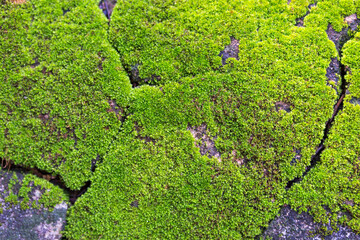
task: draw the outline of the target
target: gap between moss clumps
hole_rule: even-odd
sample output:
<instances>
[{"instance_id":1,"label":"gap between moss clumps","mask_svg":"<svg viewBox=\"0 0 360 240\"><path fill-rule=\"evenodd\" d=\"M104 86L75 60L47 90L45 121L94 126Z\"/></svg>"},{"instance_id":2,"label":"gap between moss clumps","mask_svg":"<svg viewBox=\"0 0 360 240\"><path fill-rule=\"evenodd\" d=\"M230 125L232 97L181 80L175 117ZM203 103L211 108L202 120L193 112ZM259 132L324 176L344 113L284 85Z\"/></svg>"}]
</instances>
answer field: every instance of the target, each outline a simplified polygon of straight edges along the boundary
<instances>
[{"instance_id":1,"label":"gap between moss clumps","mask_svg":"<svg viewBox=\"0 0 360 240\"><path fill-rule=\"evenodd\" d=\"M333 113L330 119L326 122L324 130L324 135L314 154L311 158L310 164L303 173L301 178L296 178L292 180L287 183L286 188L288 190L296 183L301 182L311 169L319 162L321 158L321 153L326 149L324 143L328 137L330 129L333 125L335 118L339 112L343 109L343 102L345 97L347 93L348 83L345 79L345 76L351 71L341 62L342 54L342 49L346 42L352 39L354 37L348 34L348 30L355 30L359 22L356 17L352 17L349 21L348 19L355 14L345 17L345 21L349 24L349 27L343 29L339 32L335 31L330 23L326 31L326 32L330 41L331 40L334 43L340 59L336 61L339 66L338 72L340 76L341 85L339 87L339 97L334 107ZM332 59L328 69L330 69L336 59ZM331 82L329 71L326 75ZM353 25L356 24L356 27Z\"/></svg>"}]
</instances>

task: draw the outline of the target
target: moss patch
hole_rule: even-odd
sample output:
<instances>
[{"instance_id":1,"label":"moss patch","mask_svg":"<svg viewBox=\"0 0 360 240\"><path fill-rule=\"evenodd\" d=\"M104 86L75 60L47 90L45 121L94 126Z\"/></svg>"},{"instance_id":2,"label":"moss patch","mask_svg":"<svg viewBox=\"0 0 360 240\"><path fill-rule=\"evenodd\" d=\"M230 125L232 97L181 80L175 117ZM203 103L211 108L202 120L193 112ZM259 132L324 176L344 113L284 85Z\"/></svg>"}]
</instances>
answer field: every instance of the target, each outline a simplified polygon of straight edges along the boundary
<instances>
[{"instance_id":1,"label":"moss patch","mask_svg":"<svg viewBox=\"0 0 360 240\"><path fill-rule=\"evenodd\" d=\"M330 132L329 137L325 143L327 148L322 155L320 164L313 169L301 184L295 185L291 191L289 201L293 207L302 211L309 211L315 218L315 220L327 224L330 218L336 230L336 225L340 223L348 226L357 232L360 232L360 223L359 206L360 202L359 193L360 181L359 177L360 165L359 133L360 129L360 106L356 103L359 96L360 68L359 59L359 50L360 44L359 33L357 33L354 38L344 45L342 62L348 70L346 77L348 84L348 89L344 104L344 109L336 118L335 123Z\"/></svg>"},{"instance_id":2,"label":"moss patch","mask_svg":"<svg viewBox=\"0 0 360 240\"><path fill-rule=\"evenodd\" d=\"M119 129L121 122L116 114L110 111L111 107L108 101L116 101L120 109L126 105L131 85L122 68L116 52L107 41L107 23L94 1L39 1L29 1L21 5L7 4L1 5L2 16L0 26L5 41L1 41L2 66L0 75L2 79L0 86L0 127L1 149L0 158L30 167L36 167L60 175L70 189L79 189L91 176L91 163L98 155L102 157Z\"/></svg>"},{"instance_id":3,"label":"moss patch","mask_svg":"<svg viewBox=\"0 0 360 240\"><path fill-rule=\"evenodd\" d=\"M358 11L359 1L319 1L309 10L310 1L211 1L144 1L119 1L114 10L110 28L94 1L53 1L34 0L21 5L8 4L2 5L1 29L6 37L0 48L4 58L0 76L5 80L0 82L0 148L0 158L20 164L37 167L60 175L69 188L78 189L89 179L92 185L70 210L65 236L69 239L118 239L127 238L204 239L251 239L260 234L284 203L288 203L301 210L309 210L319 222L329 218L323 204L336 214L345 207L352 218L341 217L339 221L358 231L357 192L358 178L356 170L358 106L351 105L349 96L343 113L339 116L327 142L321 164L311 171L302 184L297 184L287 193L285 188L289 180L302 176L323 136L326 122L332 115L337 96L336 90L327 85L327 69L333 58L338 58L352 70L346 78L351 83L349 90L353 97L358 97L358 36L344 46L343 60L326 34L329 22L337 32L347 25L344 18ZM198 139L190 131L206 126L206 136ZM216 149L221 161L212 154L202 154L198 147ZM296 19L305 15L304 27L296 27ZM100 158L102 162L92 174L92 161ZM135 88L131 89L129 80L124 70L128 72ZM22 194L25 198L29 189L23 188ZM119 53L120 57L109 43L107 37Z\"/></svg>"}]
</instances>

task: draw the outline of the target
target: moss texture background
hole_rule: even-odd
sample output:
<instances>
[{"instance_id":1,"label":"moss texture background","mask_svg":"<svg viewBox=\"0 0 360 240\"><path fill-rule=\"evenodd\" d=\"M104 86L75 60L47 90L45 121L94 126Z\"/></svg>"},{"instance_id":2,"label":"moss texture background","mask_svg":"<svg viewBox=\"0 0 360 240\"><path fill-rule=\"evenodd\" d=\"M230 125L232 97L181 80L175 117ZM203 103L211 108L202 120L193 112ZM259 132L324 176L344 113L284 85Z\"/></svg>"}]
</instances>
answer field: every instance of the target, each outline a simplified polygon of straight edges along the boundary
<instances>
[{"instance_id":1,"label":"moss texture background","mask_svg":"<svg viewBox=\"0 0 360 240\"><path fill-rule=\"evenodd\" d=\"M0 72L0 158L15 164L39 168L60 176L69 188L78 189L90 180L92 185L70 210L65 235L68 239L247 239L259 235L285 203L300 211L309 210L316 220L325 222L329 219L349 226L355 231L360 231L359 198L359 104L355 104L359 97L359 32L349 30L352 39L345 44L340 55L333 42L329 40L326 32L329 23L337 31L348 26L344 18L359 11L360 1L319 1L309 9L310 1L257 1L198 1L118 0L109 25L94 1L29 0L24 5L2 1L0 22L2 66ZM343 110L337 115L319 162L300 183L286 191L288 181L301 177L324 136L325 123L333 115L333 107L339 97L334 89L327 83L326 70L335 56L351 70L345 77L349 87ZM210 147L189 130L203 126L202 134L212 141L220 159L205 153L199 148ZM239 51L235 58L224 59L223 50L234 43ZM308 12L303 27L295 26L297 21Z\"/></svg>"}]
</instances>

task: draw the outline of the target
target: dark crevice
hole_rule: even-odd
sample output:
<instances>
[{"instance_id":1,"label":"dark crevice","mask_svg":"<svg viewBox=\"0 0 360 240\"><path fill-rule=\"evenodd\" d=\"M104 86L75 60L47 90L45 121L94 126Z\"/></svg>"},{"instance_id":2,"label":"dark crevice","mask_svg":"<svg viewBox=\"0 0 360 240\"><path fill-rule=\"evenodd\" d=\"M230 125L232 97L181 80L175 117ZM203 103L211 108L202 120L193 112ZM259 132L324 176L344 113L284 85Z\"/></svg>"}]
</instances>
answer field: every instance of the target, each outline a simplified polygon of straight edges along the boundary
<instances>
[{"instance_id":1,"label":"dark crevice","mask_svg":"<svg viewBox=\"0 0 360 240\"><path fill-rule=\"evenodd\" d=\"M310 14L310 12L311 8L316 6L317 4L317 2L316 2L312 4L309 4L307 8L308 8L307 12L303 16L296 19L296 23L295 26L300 27L304 27L304 20L306 16ZM288 4L290 4L291 0L290 1L290 3L288 0Z\"/></svg>"},{"instance_id":2,"label":"dark crevice","mask_svg":"<svg viewBox=\"0 0 360 240\"><path fill-rule=\"evenodd\" d=\"M106 17L106 18L110 20L113 10L113 9L115 6L117 2L117 0L101 0L98 6L99 6L100 10L101 8L103 12Z\"/></svg>"},{"instance_id":3,"label":"dark crevice","mask_svg":"<svg viewBox=\"0 0 360 240\"><path fill-rule=\"evenodd\" d=\"M97 166L97 165L102 163L102 159L100 159L100 155L98 154L96 158L92 160L91 165L91 172L95 172L95 170Z\"/></svg>"},{"instance_id":4,"label":"dark crevice","mask_svg":"<svg viewBox=\"0 0 360 240\"><path fill-rule=\"evenodd\" d=\"M109 145L105 154L103 155L106 156L108 154L116 139L116 136L119 135L119 134L122 130L124 124L127 119L130 115L131 114L126 113L128 108L130 107L128 105L126 108L121 110L122 114L123 112L124 114L125 115L120 118L121 124L116 135L113 139L111 143ZM99 163L103 163L101 162L104 160L100 159Z\"/></svg>"},{"instance_id":5,"label":"dark crevice","mask_svg":"<svg viewBox=\"0 0 360 240\"><path fill-rule=\"evenodd\" d=\"M70 9L66 9L62 8L63 14L64 15L70 11Z\"/></svg>"},{"instance_id":6,"label":"dark crevice","mask_svg":"<svg viewBox=\"0 0 360 240\"><path fill-rule=\"evenodd\" d=\"M340 93L340 88L339 84L341 83L340 77L341 73L341 69L340 62L337 56L336 58L332 58L328 68L326 69L327 85L329 86L336 91L336 94L339 95Z\"/></svg>"},{"instance_id":7,"label":"dark crevice","mask_svg":"<svg viewBox=\"0 0 360 240\"><path fill-rule=\"evenodd\" d=\"M87 191L91 184L90 180L85 183L79 190L73 190L67 187L65 183L62 178L58 175L54 175L51 173L41 169L34 167L28 167L21 165L16 165L12 162L4 159L0 159L1 168L10 171L20 171L26 174L32 174L40 178L42 178L59 187L64 190L65 193L68 194L71 205L74 205L78 198L83 195ZM91 161L91 172L94 173L98 165L103 162L103 158L98 154L96 158ZM119 128L118 132L119 134L124 123L128 116L128 114L120 118L121 124L120 128ZM105 155L110 151L111 147L116 139L115 136L113 140L109 145L108 149ZM75 137L74 130L73 132ZM75 147L76 149L76 142Z\"/></svg>"},{"instance_id":8,"label":"dark crevice","mask_svg":"<svg viewBox=\"0 0 360 240\"><path fill-rule=\"evenodd\" d=\"M346 82L345 77L350 71L348 67L338 61L338 68L332 68L336 73L340 75L341 86L339 88L340 92L339 97L334 107L332 116L328 120L325 125L324 134L322 139L316 150L315 154L311 158L310 165L306 167L306 168L301 177L296 178L288 182L286 186L287 190L291 188L295 183L301 182L311 169L315 167L320 160L321 154L326 148L324 143L328 137L331 128L337 115L343 108L343 102L347 92L348 83ZM336 48L341 61L342 56L342 48L346 42L353 38L348 34L348 30L353 28L349 23L350 27L344 28L339 32L335 31L329 23L328 28L326 31L330 40L334 42ZM326 75L330 81L331 80L330 76L335 74L331 74L327 71ZM329 66L329 70L331 67L334 59L332 59Z\"/></svg>"},{"instance_id":9,"label":"dark crevice","mask_svg":"<svg viewBox=\"0 0 360 240\"><path fill-rule=\"evenodd\" d=\"M142 64L137 64L129 66L128 66L122 62L122 63L127 74L131 83L132 87L134 88L138 87L142 85L156 86L157 85L156 83L160 81L161 81L161 77L157 75L154 74L147 78L141 78L140 75L138 67Z\"/></svg>"}]
</instances>

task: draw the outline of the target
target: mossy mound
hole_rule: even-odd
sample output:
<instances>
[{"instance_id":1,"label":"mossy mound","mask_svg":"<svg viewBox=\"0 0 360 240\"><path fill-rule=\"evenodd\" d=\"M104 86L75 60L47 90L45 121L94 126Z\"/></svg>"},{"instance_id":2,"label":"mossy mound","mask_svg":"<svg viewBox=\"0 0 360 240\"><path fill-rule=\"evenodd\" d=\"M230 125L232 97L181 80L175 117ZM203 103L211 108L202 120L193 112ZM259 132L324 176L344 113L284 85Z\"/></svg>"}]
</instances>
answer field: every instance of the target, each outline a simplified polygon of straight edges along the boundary
<instances>
[{"instance_id":1,"label":"mossy mound","mask_svg":"<svg viewBox=\"0 0 360 240\"><path fill-rule=\"evenodd\" d=\"M340 58L337 47L328 38L326 32L329 22L337 31L346 26L343 17L358 10L358 1L342 1L328 12L328 7L336 1L320 1L309 10L310 1L195 1L119 1L114 11L110 29L95 1L53 1L33 0L17 6L8 2L2 6L2 24L6 29L0 51L4 56L0 97L0 146L3 150L0 159L49 171L60 175L68 187L78 190L86 181L91 180L89 189L71 208L65 234L68 239L117 239L130 238L203 239L250 239L260 234L284 203L291 203L294 208L313 207L321 221L324 212L319 210L322 203L328 204L338 192L331 184L313 193L306 189L322 179L325 170L311 171L302 184L296 184L289 194L285 190L289 180L301 177L323 137L325 124L332 115L337 96L336 91L327 85L327 68L334 58ZM351 92L357 96L356 37L353 42L347 44L344 59L355 72L349 77ZM340 115L334 128L343 133L348 126L346 116ZM357 231L357 206L352 210L353 224L347 224ZM359 194L350 191L356 182L342 186L354 199ZM296 26L297 20L309 12L302 27ZM359 106L346 105L344 111L356 112ZM134 89L120 64L121 60L132 81ZM309 199L314 196L323 198L313 205ZM120 54L120 58L107 40L108 37ZM334 151L347 151L334 144ZM92 175L91 169L97 161L98 167ZM340 176L333 185L344 182ZM334 142L339 141L330 137L327 144ZM331 151L329 146L324 155Z\"/></svg>"},{"instance_id":2,"label":"mossy mound","mask_svg":"<svg viewBox=\"0 0 360 240\"><path fill-rule=\"evenodd\" d=\"M185 1L135 1L120 0L112 17L110 32L110 38L115 48L119 51L123 65L130 74L134 85L149 84L160 84L178 80L182 77L199 75L211 71L219 71L222 65L222 61L219 55L229 43L229 37L239 40L240 55L253 49L254 45L269 38L278 39L284 34L291 34L291 28L295 23L295 19L305 13L309 1L296 1L289 5L284 1L201 1L197 0Z\"/></svg>"},{"instance_id":3,"label":"mossy mound","mask_svg":"<svg viewBox=\"0 0 360 240\"><path fill-rule=\"evenodd\" d=\"M359 52L360 46L360 35L358 32L354 38L344 45L342 62L347 70L346 80L349 86L344 103L344 107L337 117L326 142L325 141L326 148L321 156L321 161L300 184L295 185L290 192L290 202L293 207L303 211L308 211L314 216L317 221L327 224L330 218L333 226L337 229L336 225L340 223L348 226L354 230L360 233L360 181L359 177L360 169L360 139L359 135L360 129L360 106L358 100L360 96L359 88L360 78L360 56Z\"/></svg>"},{"instance_id":4,"label":"mossy mound","mask_svg":"<svg viewBox=\"0 0 360 240\"><path fill-rule=\"evenodd\" d=\"M0 156L3 160L31 167L36 167L60 175L69 188L78 189L90 178L93 159L102 158L121 125L121 110L127 103L130 86L128 78L123 70L116 52L107 41L107 21L96 5L96 1L49 1L33 0L18 5L6 0L1 6L1 53L3 58L0 73L1 78L0 87ZM118 114L113 108L116 101Z\"/></svg>"},{"instance_id":5,"label":"mossy mound","mask_svg":"<svg viewBox=\"0 0 360 240\"><path fill-rule=\"evenodd\" d=\"M259 23L248 23L249 16L237 9L236 18L229 21L233 27L226 28L215 24L212 20L222 21L227 8L236 10L238 5L230 7L223 2L202 2L201 8L193 1L170 3L166 6L156 2L133 2L122 1L115 9L111 26L112 40L120 52L124 64L129 68L140 59L139 74L143 84L153 76L160 76L159 81L149 82L160 86L143 86L133 89L127 118L120 134L92 179L92 184L88 191L75 205L70 212L67 235L70 239L89 238L151 238L186 239L215 238L226 239L255 238L277 213L281 205L286 202L285 188L288 181L301 176L322 138L326 121L332 116L333 106L337 97L335 91L326 85L326 70L332 58L338 57L334 44L328 39L325 30L316 26L301 28L295 26L295 18L304 12L292 10L295 5L289 5L279 2L264 6L248 1L241 6L252 12ZM219 53L230 40L238 40L239 50L237 59L231 58L226 60L226 65L222 67L222 59ZM176 35L160 34L189 28L190 13L205 22L194 26L188 36L178 37L183 44L170 40ZM167 15L164 21L156 18L158 10ZM185 13L180 22L178 15L170 15L171 11ZM217 154L210 154L209 145L216 148ZM185 51L190 55L179 55L176 50ZM187 50L194 48L199 54ZM201 14L196 14L195 9L200 9ZM211 45L203 45L207 40Z\"/></svg>"}]
</instances>

